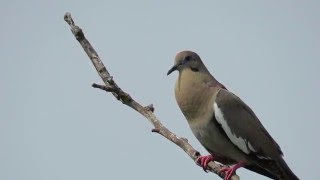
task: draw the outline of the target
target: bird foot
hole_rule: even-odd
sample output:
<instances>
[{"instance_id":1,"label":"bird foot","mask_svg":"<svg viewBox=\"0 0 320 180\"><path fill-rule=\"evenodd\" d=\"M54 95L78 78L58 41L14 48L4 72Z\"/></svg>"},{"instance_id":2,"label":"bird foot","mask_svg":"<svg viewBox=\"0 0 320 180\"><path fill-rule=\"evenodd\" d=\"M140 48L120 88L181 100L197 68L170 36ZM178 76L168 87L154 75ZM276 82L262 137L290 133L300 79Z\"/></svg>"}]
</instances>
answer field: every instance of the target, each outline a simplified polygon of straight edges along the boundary
<instances>
[{"instance_id":1,"label":"bird foot","mask_svg":"<svg viewBox=\"0 0 320 180\"><path fill-rule=\"evenodd\" d=\"M208 155L206 156L201 156L196 159L196 163L202 167L205 172L208 172L206 171L210 168L208 168L208 164L210 161L214 161L214 157L212 155Z\"/></svg>"},{"instance_id":2,"label":"bird foot","mask_svg":"<svg viewBox=\"0 0 320 180\"><path fill-rule=\"evenodd\" d=\"M233 174L235 174L236 170L239 168L244 166L246 164L244 163L238 163L230 167L227 167L223 168L219 171L220 173L223 172L225 173L225 180L230 180Z\"/></svg>"}]
</instances>

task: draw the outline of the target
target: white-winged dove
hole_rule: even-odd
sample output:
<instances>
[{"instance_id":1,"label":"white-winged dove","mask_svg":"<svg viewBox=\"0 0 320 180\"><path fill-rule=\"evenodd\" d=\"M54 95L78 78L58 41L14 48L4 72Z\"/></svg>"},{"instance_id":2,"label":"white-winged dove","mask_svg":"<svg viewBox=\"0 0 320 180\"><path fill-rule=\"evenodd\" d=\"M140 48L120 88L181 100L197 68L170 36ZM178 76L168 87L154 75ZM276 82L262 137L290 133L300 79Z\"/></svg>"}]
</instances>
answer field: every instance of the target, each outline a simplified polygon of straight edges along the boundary
<instances>
[{"instance_id":1,"label":"white-winged dove","mask_svg":"<svg viewBox=\"0 0 320 180\"><path fill-rule=\"evenodd\" d=\"M199 157L198 162L206 171L207 165L211 160L214 160L231 166L222 170L226 173L226 180L230 178L238 168L243 167L250 170L273 179L294 180L299 179L290 169L283 159L283 154L279 146L266 130L252 110L238 97L229 91L211 75L197 54L191 51L182 51L176 55L174 65L168 72L167 76L175 70L179 71L179 76L175 85L175 94L176 100L181 110L186 118L193 133L200 142L208 151L211 155Z\"/></svg>"}]
</instances>

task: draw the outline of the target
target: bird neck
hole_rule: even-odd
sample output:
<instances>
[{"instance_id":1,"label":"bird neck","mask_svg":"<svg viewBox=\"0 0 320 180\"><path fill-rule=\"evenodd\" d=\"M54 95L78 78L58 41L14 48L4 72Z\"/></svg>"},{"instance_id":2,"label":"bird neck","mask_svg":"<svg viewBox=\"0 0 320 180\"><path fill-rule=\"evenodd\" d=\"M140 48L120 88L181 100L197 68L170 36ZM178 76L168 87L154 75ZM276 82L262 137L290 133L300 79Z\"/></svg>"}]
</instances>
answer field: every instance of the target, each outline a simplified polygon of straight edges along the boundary
<instances>
[{"instance_id":1,"label":"bird neck","mask_svg":"<svg viewBox=\"0 0 320 180\"><path fill-rule=\"evenodd\" d=\"M175 94L178 105L188 121L192 121L196 117L203 113L202 111L208 104L212 103L212 99L207 97L214 97L213 95L216 91L216 89L221 88L221 84L217 81L214 78L210 73L206 72L194 72L190 69L186 69L179 73L179 77L177 81L176 80Z\"/></svg>"}]
</instances>

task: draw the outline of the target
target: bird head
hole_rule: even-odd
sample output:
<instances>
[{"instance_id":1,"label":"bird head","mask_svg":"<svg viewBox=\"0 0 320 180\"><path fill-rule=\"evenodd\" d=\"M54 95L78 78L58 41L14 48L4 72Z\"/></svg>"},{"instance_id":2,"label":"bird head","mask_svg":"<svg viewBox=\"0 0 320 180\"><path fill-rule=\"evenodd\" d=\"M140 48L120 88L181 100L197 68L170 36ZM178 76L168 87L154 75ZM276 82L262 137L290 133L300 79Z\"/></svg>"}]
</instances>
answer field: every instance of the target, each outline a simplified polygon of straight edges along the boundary
<instances>
[{"instance_id":1,"label":"bird head","mask_svg":"<svg viewBox=\"0 0 320 180\"><path fill-rule=\"evenodd\" d=\"M180 52L176 55L173 67L167 72L167 75L171 74L172 72L177 70L180 72L181 72L186 69L190 69L191 71L196 72L206 70L206 69L198 54L194 52L190 51L184 51Z\"/></svg>"}]
</instances>

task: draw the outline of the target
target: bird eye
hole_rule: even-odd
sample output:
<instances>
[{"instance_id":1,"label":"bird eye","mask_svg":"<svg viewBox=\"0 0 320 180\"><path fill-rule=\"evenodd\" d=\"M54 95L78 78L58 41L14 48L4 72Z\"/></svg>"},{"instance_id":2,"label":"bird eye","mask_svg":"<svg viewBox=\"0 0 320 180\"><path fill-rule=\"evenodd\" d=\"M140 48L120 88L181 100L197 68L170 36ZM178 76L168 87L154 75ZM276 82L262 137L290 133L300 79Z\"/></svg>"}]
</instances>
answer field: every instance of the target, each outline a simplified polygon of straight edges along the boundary
<instances>
[{"instance_id":1,"label":"bird eye","mask_svg":"<svg viewBox=\"0 0 320 180\"><path fill-rule=\"evenodd\" d=\"M185 62L187 62L191 60L193 58L190 56L186 56L184 59Z\"/></svg>"}]
</instances>

